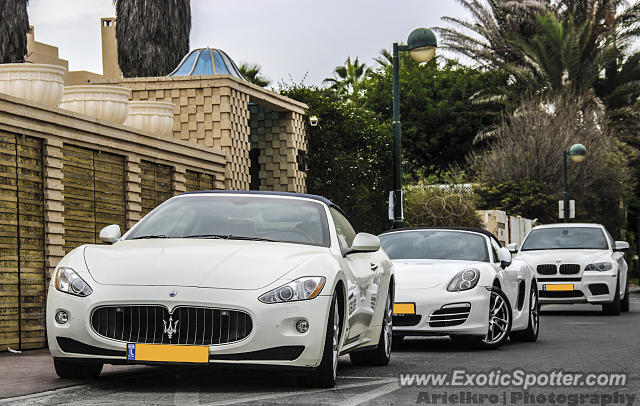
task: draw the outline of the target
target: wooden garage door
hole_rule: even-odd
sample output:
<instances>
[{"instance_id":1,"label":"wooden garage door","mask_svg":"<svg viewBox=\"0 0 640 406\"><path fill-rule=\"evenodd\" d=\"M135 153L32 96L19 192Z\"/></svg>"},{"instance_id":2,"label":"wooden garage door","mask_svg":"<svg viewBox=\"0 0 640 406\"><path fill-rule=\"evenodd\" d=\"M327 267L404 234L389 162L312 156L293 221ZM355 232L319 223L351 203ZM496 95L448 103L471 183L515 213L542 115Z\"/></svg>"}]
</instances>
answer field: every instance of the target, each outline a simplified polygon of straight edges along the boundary
<instances>
[{"instance_id":1,"label":"wooden garage door","mask_svg":"<svg viewBox=\"0 0 640 406\"><path fill-rule=\"evenodd\" d=\"M65 245L65 253L80 245L90 243L100 243L99 233L102 228L111 224L118 224L124 233L126 224L125 205L125 196L124 157L108 153L65 144L63 148L63 165Z\"/></svg>"},{"instance_id":2,"label":"wooden garage door","mask_svg":"<svg viewBox=\"0 0 640 406\"><path fill-rule=\"evenodd\" d=\"M147 214L161 203L173 196L172 186L173 182L173 168L169 166L159 164L145 161L141 161L141 203L143 216Z\"/></svg>"},{"instance_id":3,"label":"wooden garage door","mask_svg":"<svg viewBox=\"0 0 640 406\"><path fill-rule=\"evenodd\" d=\"M45 346L45 315L46 277L44 255L44 225L43 160L42 141L36 138L0 132L0 350L39 348Z\"/></svg>"},{"instance_id":4,"label":"wooden garage door","mask_svg":"<svg viewBox=\"0 0 640 406\"><path fill-rule=\"evenodd\" d=\"M186 191L209 190L214 190L214 176L204 173L193 171L187 170L185 177L185 183Z\"/></svg>"}]
</instances>

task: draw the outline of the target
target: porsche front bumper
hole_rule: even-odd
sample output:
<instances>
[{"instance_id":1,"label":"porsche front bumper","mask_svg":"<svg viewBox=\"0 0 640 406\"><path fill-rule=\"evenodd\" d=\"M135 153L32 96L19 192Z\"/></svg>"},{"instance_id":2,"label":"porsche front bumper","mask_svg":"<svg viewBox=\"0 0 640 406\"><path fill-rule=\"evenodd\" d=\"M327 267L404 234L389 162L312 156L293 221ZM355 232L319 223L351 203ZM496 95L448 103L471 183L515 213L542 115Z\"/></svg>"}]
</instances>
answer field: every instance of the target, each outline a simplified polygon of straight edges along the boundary
<instances>
[{"instance_id":1,"label":"porsche front bumper","mask_svg":"<svg viewBox=\"0 0 640 406\"><path fill-rule=\"evenodd\" d=\"M50 288L47 303L47 328L49 347L52 357L82 360L97 360L108 363L140 363L127 360L127 344L137 341L130 336L113 339L97 333L91 322L92 312L101 306L161 306L170 311L177 307L191 307L235 310L244 312L251 317L251 332L243 339L225 344L209 345L209 362L223 364L246 364L309 368L316 367L321 361L328 314L332 297L321 295L312 300L277 304L264 304L256 298L263 292L187 287L146 286L107 286L93 285L94 291L89 297L76 297ZM68 322L59 325L54 316L60 309L68 313ZM306 320L309 324L309 330L302 334L296 330L297 320ZM177 291L175 297L168 297L171 290ZM170 343L165 333L162 343Z\"/></svg>"},{"instance_id":2,"label":"porsche front bumper","mask_svg":"<svg viewBox=\"0 0 640 406\"><path fill-rule=\"evenodd\" d=\"M415 315L403 314L404 315L394 314L393 334L408 336L415 335L471 335L482 336L486 335L488 328L488 316L490 296L490 291L481 285L467 291L457 292L448 292L441 285L426 289L407 289L397 288L396 292L395 303L415 303Z\"/></svg>"}]
</instances>

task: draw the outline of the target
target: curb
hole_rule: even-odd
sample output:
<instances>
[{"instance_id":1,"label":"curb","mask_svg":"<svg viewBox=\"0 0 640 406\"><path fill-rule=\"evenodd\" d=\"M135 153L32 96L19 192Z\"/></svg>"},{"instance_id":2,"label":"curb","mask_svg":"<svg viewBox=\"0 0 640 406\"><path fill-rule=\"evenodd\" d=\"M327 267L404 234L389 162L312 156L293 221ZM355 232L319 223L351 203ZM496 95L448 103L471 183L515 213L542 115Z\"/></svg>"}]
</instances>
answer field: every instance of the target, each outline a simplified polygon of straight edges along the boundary
<instances>
[{"instance_id":1,"label":"curb","mask_svg":"<svg viewBox=\"0 0 640 406\"><path fill-rule=\"evenodd\" d=\"M629 292L632 294L636 294L640 293L640 286L629 286Z\"/></svg>"}]
</instances>

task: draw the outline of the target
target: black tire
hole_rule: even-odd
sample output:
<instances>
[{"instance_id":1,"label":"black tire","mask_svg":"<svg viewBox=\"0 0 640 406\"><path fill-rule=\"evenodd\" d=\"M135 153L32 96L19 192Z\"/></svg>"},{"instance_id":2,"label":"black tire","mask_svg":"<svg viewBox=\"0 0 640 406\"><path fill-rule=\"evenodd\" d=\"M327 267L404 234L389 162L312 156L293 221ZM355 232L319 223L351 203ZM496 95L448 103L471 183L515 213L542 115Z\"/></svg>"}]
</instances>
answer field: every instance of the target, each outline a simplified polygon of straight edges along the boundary
<instances>
[{"instance_id":1,"label":"black tire","mask_svg":"<svg viewBox=\"0 0 640 406\"><path fill-rule=\"evenodd\" d=\"M621 308L621 302L619 290L619 279L618 279L615 290L614 297L613 301L611 303L602 305L602 310L605 315L611 315L616 316L620 314Z\"/></svg>"},{"instance_id":2,"label":"black tire","mask_svg":"<svg viewBox=\"0 0 640 406\"><path fill-rule=\"evenodd\" d=\"M528 324L526 329L521 331L515 331L510 334L511 340L521 342L533 342L537 341L539 330L539 312L540 308L537 289L536 282L532 280L532 283L530 295Z\"/></svg>"},{"instance_id":3,"label":"black tire","mask_svg":"<svg viewBox=\"0 0 640 406\"><path fill-rule=\"evenodd\" d=\"M488 316L490 321L498 316L494 311L493 307L496 302L501 301L502 303L495 311L500 313L503 317L508 317L504 322L504 326L502 331L495 338L494 328L490 322L487 334L488 335L479 337L474 336L462 338L461 340L470 341L477 349L495 349L502 345L508 338L511 330L512 320L512 314L510 302L507 297L501 289L495 286L491 288L491 293L489 307L489 312ZM493 325L498 326L495 322Z\"/></svg>"},{"instance_id":4,"label":"black tire","mask_svg":"<svg viewBox=\"0 0 640 406\"><path fill-rule=\"evenodd\" d=\"M99 376L103 368L103 363L85 363L72 361L68 361L63 359L54 358L54 365L56 373L60 378L67 379L94 379Z\"/></svg>"},{"instance_id":5,"label":"black tire","mask_svg":"<svg viewBox=\"0 0 640 406\"><path fill-rule=\"evenodd\" d=\"M298 384L305 387L330 388L335 388L337 371L337 362L339 355L339 345L342 328L341 319L341 315L339 310L337 292L334 292L331 304L327 325L322 359L320 365L310 374L298 376ZM334 341L336 325L337 325L337 342Z\"/></svg>"},{"instance_id":6,"label":"black tire","mask_svg":"<svg viewBox=\"0 0 640 406\"><path fill-rule=\"evenodd\" d=\"M627 277L627 282L625 286L624 296L622 300L621 301L621 311L624 312L629 312L629 292L628 279Z\"/></svg>"},{"instance_id":7,"label":"black tire","mask_svg":"<svg viewBox=\"0 0 640 406\"><path fill-rule=\"evenodd\" d=\"M375 349L358 351L353 352L349 354L352 364L360 366L384 366L388 365L390 359L393 342L392 325L392 316L393 308L391 291L388 290L381 330L378 343Z\"/></svg>"}]
</instances>

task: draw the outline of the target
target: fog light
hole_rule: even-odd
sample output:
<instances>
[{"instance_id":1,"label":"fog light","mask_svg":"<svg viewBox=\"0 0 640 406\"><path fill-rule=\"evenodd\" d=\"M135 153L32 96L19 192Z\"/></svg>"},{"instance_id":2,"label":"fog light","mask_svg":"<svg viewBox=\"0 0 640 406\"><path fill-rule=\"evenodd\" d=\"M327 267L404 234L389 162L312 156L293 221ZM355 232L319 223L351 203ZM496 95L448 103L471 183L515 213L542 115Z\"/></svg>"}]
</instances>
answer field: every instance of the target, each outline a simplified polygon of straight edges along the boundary
<instances>
[{"instance_id":1,"label":"fog light","mask_svg":"<svg viewBox=\"0 0 640 406\"><path fill-rule=\"evenodd\" d=\"M296 328L298 332L302 333L306 333L308 331L309 327L309 323L305 320L298 320L296 324Z\"/></svg>"},{"instance_id":2,"label":"fog light","mask_svg":"<svg viewBox=\"0 0 640 406\"><path fill-rule=\"evenodd\" d=\"M68 313L65 311L58 311L55 316L55 318L56 322L60 324L64 324L68 322Z\"/></svg>"}]
</instances>

